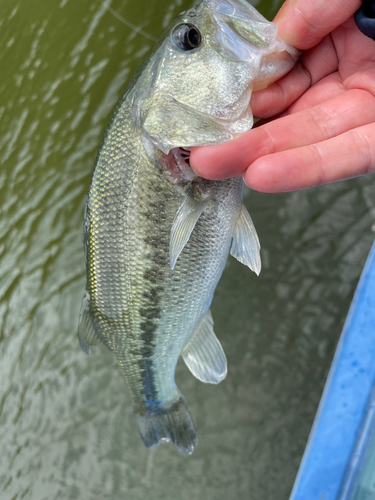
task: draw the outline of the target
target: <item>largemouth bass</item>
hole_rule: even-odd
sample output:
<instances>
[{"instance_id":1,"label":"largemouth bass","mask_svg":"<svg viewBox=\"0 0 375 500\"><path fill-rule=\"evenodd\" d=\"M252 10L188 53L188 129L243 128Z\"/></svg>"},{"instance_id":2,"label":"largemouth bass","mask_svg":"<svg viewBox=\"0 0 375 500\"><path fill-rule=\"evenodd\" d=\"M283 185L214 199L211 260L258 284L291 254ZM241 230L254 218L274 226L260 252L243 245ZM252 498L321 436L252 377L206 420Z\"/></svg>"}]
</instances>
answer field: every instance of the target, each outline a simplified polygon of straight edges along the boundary
<instances>
[{"instance_id":1,"label":"largemouth bass","mask_svg":"<svg viewBox=\"0 0 375 500\"><path fill-rule=\"evenodd\" d=\"M253 127L253 118L249 103L251 92L265 87L291 69L299 54L278 38L276 25L269 22L244 0L205 0L179 16L133 78L117 105L106 131L97 157L84 216L84 243L87 272L87 284L81 311L78 335L81 347L88 353L90 345L102 342L114 353L130 387L136 420L145 445L149 447L171 440L182 453L191 453L197 441L192 419L185 400L174 382L175 368L180 354L192 373L201 381L216 384L227 375L226 357L213 329L213 320L209 309L215 289L229 253L258 274L261 268L258 237L251 219L242 201L243 181L239 178L217 181L209 181L198 177L189 165L189 151L192 146L215 144L228 140Z\"/></svg>"}]
</instances>

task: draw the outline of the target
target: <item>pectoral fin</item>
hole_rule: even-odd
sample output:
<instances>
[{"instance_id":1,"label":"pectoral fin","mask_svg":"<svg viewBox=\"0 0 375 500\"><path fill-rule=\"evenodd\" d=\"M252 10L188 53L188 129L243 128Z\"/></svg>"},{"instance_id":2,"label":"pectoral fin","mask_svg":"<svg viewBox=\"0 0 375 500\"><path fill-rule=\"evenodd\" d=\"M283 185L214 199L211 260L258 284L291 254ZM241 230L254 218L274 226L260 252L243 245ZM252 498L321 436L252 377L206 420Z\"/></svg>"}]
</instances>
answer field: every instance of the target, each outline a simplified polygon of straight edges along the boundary
<instances>
[{"instance_id":1,"label":"pectoral fin","mask_svg":"<svg viewBox=\"0 0 375 500\"><path fill-rule=\"evenodd\" d=\"M177 260L182 250L188 241L197 221L202 213L209 204L211 198L207 198L199 200L195 199L190 192L186 197L177 212L171 229L170 242L170 263L171 269L174 269Z\"/></svg>"},{"instance_id":2,"label":"pectoral fin","mask_svg":"<svg viewBox=\"0 0 375 500\"><path fill-rule=\"evenodd\" d=\"M96 324L90 313L88 300L86 291L83 301L80 313L78 332L78 337L80 345L83 351L88 355L90 351L89 346L98 345L100 341L97 334L96 330L97 330Z\"/></svg>"},{"instance_id":3,"label":"pectoral fin","mask_svg":"<svg viewBox=\"0 0 375 500\"><path fill-rule=\"evenodd\" d=\"M242 263L246 265L258 275L259 275L261 268L260 249L260 245L256 230L249 214L244 204L242 203L241 209L234 229L233 240L230 252L232 256L233 256Z\"/></svg>"},{"instance_id":4,"label":"pectoral fin","mask_svg":"<svg viewBox=\"0 0 375 500\"><path fill-rule=\"evenodd\" d=\"M207 311L193 337L184 348L181 354L188 368L194 376L203 382L217 384L226 377L227 371L227 361L222 347L213 330L213 321L210 311Z\"/></svg>"}]
</instances>

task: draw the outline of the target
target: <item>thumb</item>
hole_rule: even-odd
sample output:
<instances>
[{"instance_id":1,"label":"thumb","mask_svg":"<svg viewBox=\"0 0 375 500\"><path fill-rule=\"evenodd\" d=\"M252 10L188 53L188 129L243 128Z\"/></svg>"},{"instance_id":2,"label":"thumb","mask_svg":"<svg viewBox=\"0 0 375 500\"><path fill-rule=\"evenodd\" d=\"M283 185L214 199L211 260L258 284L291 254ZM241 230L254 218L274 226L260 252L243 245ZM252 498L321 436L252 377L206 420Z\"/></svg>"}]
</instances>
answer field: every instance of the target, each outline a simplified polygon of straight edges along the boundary
<instances>
[{"instance_id":1,"label":"thumb","mask_svg":"<svg viewBox=\"0 0 375 500\"><path fill-rule=\"evenodd\" d=\"M306 50L314 46L328 34L352 16L361 5L361 0L328 0L286 0L279 11L274 20L279 29L279 34L283 41L301 50Z\"/></svg>"}]
</instances>

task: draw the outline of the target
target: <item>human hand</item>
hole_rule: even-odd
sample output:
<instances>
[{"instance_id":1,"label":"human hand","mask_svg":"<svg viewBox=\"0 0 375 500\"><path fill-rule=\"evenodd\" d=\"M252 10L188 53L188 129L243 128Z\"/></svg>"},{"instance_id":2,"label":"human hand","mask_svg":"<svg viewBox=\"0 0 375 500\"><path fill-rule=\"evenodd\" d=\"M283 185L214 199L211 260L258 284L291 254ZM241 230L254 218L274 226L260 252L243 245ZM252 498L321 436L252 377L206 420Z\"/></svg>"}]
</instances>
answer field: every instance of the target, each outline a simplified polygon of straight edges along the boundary
<instances>
[{"instance_id":1,"label":"human hand","mask_svg":"<svg viewBox=\"0 0 375 500\"><path fill-rule=\"evenodd\" d=\"M293 70L266 90L252 94L251 105L255 117L264 118L277 117L224 144L192 149L190 160L193 169L201 176L210 179L221 179L242 175L247 185L254 189L265 192L278 192L295 190L365 174L375 170L375 42L361 33L354 22L353 14L361 5L360 0L305 0L287 0L275 18L281 38L287 43L304 51L300 61Z\"/></svg>"}]
</instances>

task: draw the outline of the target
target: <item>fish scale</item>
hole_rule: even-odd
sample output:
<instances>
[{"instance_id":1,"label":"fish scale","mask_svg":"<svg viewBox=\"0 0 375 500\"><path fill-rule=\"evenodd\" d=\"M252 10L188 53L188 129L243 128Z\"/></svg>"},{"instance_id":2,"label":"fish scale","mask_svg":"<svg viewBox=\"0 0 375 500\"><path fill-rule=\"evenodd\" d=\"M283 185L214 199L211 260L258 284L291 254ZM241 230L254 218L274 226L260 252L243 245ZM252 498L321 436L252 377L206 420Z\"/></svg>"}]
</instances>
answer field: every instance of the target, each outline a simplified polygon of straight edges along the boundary
<instances>
[{"instance_id":1,"label":"fish scale","mask_svg":"<svg viewBox=\"0 0 375 500\"><path fill-rule=\"evenodd\" d=\"M87 274L87 284L80 315L79 336L80 345L88 354L89 346L101 341L114 352L131 390L133 406L140 433L147 447L171 440L182 453L191 453L197 441L192 419L185 400L174 382L175 369L180 354L192 373L202 382L218 384L227 374L226 356L213 330L213 321L209 309L215 288L223 270L229 252L258 274L260 270L259 240L250 217L242 201L243 182L241 178L213 181L198 178L189 165L189 151L192 146L219 143L251 128L253 122L249 101L253 85L266 85L285 73L295 63L296 53L278 38L276 29L244 0L203 0L198 6L180 15L173 23L166 38L159 43L134 77L116 107L106 131L97 157L84 216L84 240ZM275 65L275 54L279 54L280 66ZM272 66L267 63L267 55L272 55ZM188 38L192 31L194 44Z\"/></svg>"}]
</instances>

